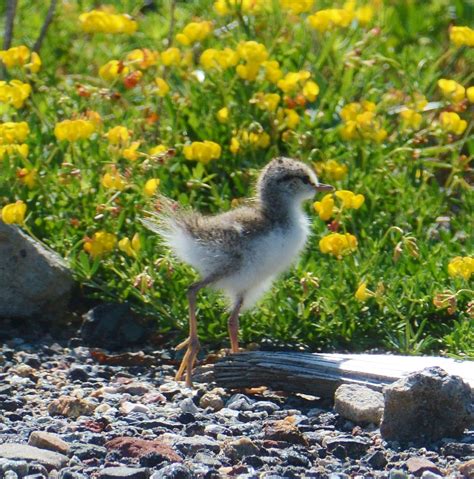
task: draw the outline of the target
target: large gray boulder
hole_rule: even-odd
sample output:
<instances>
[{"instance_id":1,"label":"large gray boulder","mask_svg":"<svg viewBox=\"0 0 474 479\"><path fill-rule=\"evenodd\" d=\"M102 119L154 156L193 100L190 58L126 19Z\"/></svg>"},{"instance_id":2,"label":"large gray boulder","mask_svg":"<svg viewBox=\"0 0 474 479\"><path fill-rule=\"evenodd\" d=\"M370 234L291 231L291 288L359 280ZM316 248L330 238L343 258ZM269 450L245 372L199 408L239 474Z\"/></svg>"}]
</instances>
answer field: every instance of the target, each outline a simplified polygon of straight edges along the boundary
<instances>
[{"instance_id":1,"label":"large gray boulder","mask_svg":"<svg viewBox=\"0 0 474 479\"><path fill-rule=\"evenodd\" d=\"M36 314L57 314L64 311L68 301L73 284L72 274L61 257L22 232L17 226L7 225L0 221L0 317L30 317Z\"/></svg>"},{"instance_id":2,"label":"large gray boulder","mask_svg":"<svg viewBox=\"0 0 474 479\"><path fill-rule=\"evenodd\" d=\"M469 385L458 376L450 375L439 367L430 367L418 372L413 373L391 384L384 389L384 410L380 428L383 438L387 440L407 441L422 440L429 442L438 440L444 437L457 437L463 434L464 429L473 426L473 395Z\"/></svg>"}]
</instances>

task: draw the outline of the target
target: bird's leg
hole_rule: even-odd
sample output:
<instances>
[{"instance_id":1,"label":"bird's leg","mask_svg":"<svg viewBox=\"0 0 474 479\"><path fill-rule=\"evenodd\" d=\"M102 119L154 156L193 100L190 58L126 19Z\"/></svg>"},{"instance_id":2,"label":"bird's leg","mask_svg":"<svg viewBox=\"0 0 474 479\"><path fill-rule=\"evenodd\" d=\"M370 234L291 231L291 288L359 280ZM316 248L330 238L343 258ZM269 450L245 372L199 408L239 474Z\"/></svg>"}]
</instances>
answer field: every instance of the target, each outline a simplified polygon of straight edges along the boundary
<instances>
[{"instance_id":1,"label":"bird's leg","mask_svg":"<svg viewBox=\"0 0 474 479\"><path fill-rule=\"evenodd\" d=\"M189 303L189 337L174 349L179 350L188 347L183 358L176 376L177 381L181 380L184 372L186 371L186 385L190 387L192 386L192 369L200 347L197 331L196 308L196 299L198 291L213 281L209 278L193 284L189 288L187 295Z\"/></svg>"},{"instance_id":2,"label":"bird's leg","mask_svg":"<svg viewBox=\"0 0 474 479\"><path fill-rule=\"evenodd\" d=\"M231 345L231 349L232 353L237 353L239 348L238 343L239 316L241 307L243 303L243 296L239 296L231 312L228 322L228 329Z\"/></svg>"}]
</instances>

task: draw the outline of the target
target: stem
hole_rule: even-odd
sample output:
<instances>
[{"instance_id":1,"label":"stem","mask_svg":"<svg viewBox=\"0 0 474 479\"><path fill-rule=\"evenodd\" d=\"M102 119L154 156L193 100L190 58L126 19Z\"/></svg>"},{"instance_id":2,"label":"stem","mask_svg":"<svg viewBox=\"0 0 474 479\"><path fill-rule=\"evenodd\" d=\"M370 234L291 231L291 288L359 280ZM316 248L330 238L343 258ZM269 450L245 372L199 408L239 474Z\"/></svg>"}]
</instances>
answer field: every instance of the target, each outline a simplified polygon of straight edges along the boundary
<instances>
[{"instance_id":1,"label":"stem","mask_svg":"<svg viewBox=\"0 0 474 479\"><path fill-rule=\"evenodd\" d=\"M3 42L3 50L7 50L10 48L13 36L14 25L15 13L16 15L17 0L7 0L6 9L5 30ZM0 80L7 77L6 67L0 61Z\"/></svg>"},{"instance_id":2,"label":"stem","mask_svg":"<svg viewBox=\"0 0 474 479\"><path fill-rule=\"evenodd\" d=\"M57 4L57 0L51 0L49 8L47 12L45 20L41 28L40 33L33 47L33 52L39 53L40 50L48 29L52 22Z\"/></svg>"},{"instance_id":3,"label":"stem","mask_svg":"<svg viewBox=\"0 0 474 479\"><path fill-rule=\"evenodd\" d=\"M3 50L7 50L10 48L13 36L14 25L14 21L16 12L17 4L17 0L7 0L6 9L5 31L3 43Z\"/></svg>"},{"instance_id":4,"label":"stem","mask_svg":"<svg viewBox=\"0 0 474 479\"><path fill-rule=\"evenodd\" d=\"M170 6L170 22L167 41L167 46L168 48L172 46L173 41L173 37L175 25L175 16L176 0L169 0L171 1Z\"/></svg>"}]
</instances>

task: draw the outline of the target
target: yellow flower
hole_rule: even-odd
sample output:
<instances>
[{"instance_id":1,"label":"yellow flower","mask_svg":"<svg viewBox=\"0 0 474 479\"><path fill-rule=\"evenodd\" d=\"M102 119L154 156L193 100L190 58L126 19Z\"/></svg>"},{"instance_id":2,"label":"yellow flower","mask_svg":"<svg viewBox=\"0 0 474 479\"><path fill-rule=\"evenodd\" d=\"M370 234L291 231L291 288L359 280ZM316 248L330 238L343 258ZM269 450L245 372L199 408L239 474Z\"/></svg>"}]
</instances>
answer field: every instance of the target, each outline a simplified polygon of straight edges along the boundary
<instances>
[{"instance_id":1,"label":"yellow flower","mask_svg":"<svg viewBox=\"0 0 474 479\"><path fill-rule=\"evenodd\" d=\"M9 48L8 50L0 50L0 59L7 68L11 68L17 66L21 67L26 64L30 57L30 51L28 47L21 45L21 46Z\"/></svg>"},{"instance_id":2,"label":"yellow flower","mask_svg":"<svg viewBox=\"0 0 474 479\"><path fill-rule=\"evenodd\" d=\"M23 201L19 200L14 203L7 204L1 209L0 216L2 220L5 224L17 224L22 225L24 222L27 206Z\"/></svg>"},{"instance_id":3,"label":"yellow flower","mask_svg":"<svg viewBox=\"0 0 474 479\"><path fill-rule=\"evenodd\" d=\"M243 13L254 14L258 13L265 9L269 5L268 0L216 0L214 4L214 9L219 16L227 15L233 13L235 13L239 11Z\"/></svg>"},{"instance_id":4,"label":"yellow flower","mask_svg":"<svg viewBox=\"0 0 474 479\"><path fill-rule=\"evenodd\" d=\"M386 130L381 127L381 122L376 116L375 112L376 106L373 102L365 101L358 103L350 103L344 106L341 110L340 115L344 123L341 128L340 132L343 139L349 140L356 139L369 139L377 142L381 142L386 138L387 134Z\"/></svg>"},{"instance_id":5,"label":"yellow flower","mask_svg":"<svg viewBox=\"0 0 474 479\"><path fill-rule=\"evenodd\" d=\"M34 169L22 168L17 172L17 176L22 184L26 185L29 189L35 188L34 187L36 183L37 171L38 170Z\"/></svg>"},{"instance_id":6,"label":"yellow flower","mask_svg":"<svg viewBox=\"0 0 474 479\"><path fill-rule=\"evenodd\" d=\"M400 112L400 116L402 120L402 128L407 129L411 128L413 129L417 129L420 127L422 120L422 115L414 110L412 109L407 109Z\"/></svg>"},{"instance_id":7,"label":"yellow flower","mask_svg":"<svg viewBox=\"0 0 474 479\"><path fill-rule=\"evenodd\" d=\"M118 33L133 34L137 29L137 22L135 21L129 16L125 14L115 14L100 10L92 10L91 12L80 14L79 20L82 30L87 33Z\"/></svg>"},{"instance_id":8,"label":"yellow flower","mask_svg":"<svg viewBox=\"0 0 474 479\"><path fill-rule=\"evenodd\" d=\"M262 65L265 70L265 79L269 81L275 85L282 77L283 73L280 69L278 61L274 60L270 60L262 63Z\"/></svg>"},{"instance_id":9,"label":"yellow flower","mask_svg":"<svg viewBox=\"0 0 474 479\"><path fill-rule=\"evenodd\" d=\"M311 10L314 4L314 0L280 0L280 4L282 9L289 10L293 14L297 15Z\"/></svg>"},{"instance_id":10,"label":"yellow flower","mask_svg":"<svg viewBox=\"0 0 474 479\"><path fill-rule=\"evenodd\" d=\"M131 241L129 238L124 238L118 242L118 248L129 256L132 257L136 257L141 248L141 244L139 236L136 232Z\"/></svg>"},{"instance_id":11,"label":"yellow flower","mask_svg":"<svg viewBox=\"0 0 474 479\"><path fill-rule=\"evenodd\" d=\"M154 178L147 180L147 181L144 186L144 194L149 197L150 197L154 196L158 188L160 183L160 179L158 178Z\"/></svg>"},{"instance_id":12,"label":"yellow flower","mask_svg":"<svg viewBox=\"0 0 474 479\"><path fill-rule=\"evenodd\" d=\"M227 123L229 119L229 109L226 107L222 107L216 114L216 116L219 122L222 123Z\"/></svg>"},{"instance_id":13,"label":"yellow flower","mask_svg":"<svg viewBox=\"0 0 474 479\"><path fill-rule=\"evenodd\" d=\"M416 92L417 93L414 93L411 99L408 103L407 105L409 108L419 112L423 110L426 106L428 102L425 96L420 93Z\"/></svg>"},{"instance_id":14,"label":"yellow flower","mask_svg":"<svg viewBox=\"0 0 474 479\"><path fill-rule=\"evenodd\" d=\"M7 122L3 123L0 123L0 144L23 143L28 135L30 131L28 123L24 122Z\"/></svg>"},{"instance_id":15,"label":"yellow flower","mask_svg":"<svg viewBox=\"0 0 474 479\"><path fill-rule=\"evenodd\" d=\"M65 120L56 124L54 131L55 135L58 140L66 140L72 142L84 139L88 139L96 130L96 125L93 121L89 120L84 120L80 119L78 120Z\"/></svg>"},{"instance_id":16,"label":"yellow flower","mask_svg":"<svg viewBox=\"0 0 474 479\"><path fill-rule=\"evenodd\" d=\"M237 154L240 149L240 143L238 138L236 137L232 137L231 139L231 143L229 149L233 155Z\"/></svg>"},{"instance_id":17,"label":"yellow flower","mask_svg":"<svg viewBox=\"0 0 474 479\"><path fill-rule=\"evenodd\" d=\"M17 109L23 107L24 103L29 96L31 92L31 86L18 80L12 80L8 83L4 81L0 81L0 103L6 103L11 105Z\"/></svg>"},{"instance_id":18,"label":"yellow flower","mask_svg":"<svg viewBox=\"0 0 474 479\"><path fill-rule=\"evenodd\" d=\"M90 254L93 258L97 258L102 256L108 253L113 250L116 244L117 240L114 234L103 231L95 232L92 238L85 237L83 247L86 252Z\"/></svg>"},{"instance_id":19,"label":"yellow flower","mask_svg":"<svg viewBox=\"0 0 474 479\"><path fill-rule=\"evenodd\" d=\"M357 249L357 240L355 236L351 234L347 233L343 234L337 233L332 233L320 239L319 245L321 252L332 255L339 259L343 256L349 254L353 252Z\"/></svg>"},{"instance_id":20,"label":"yellow flower","mask_svg":"<svg viewBox=\"0 0 474 479\"><path fill-rule=\"evenodd\" d=\"M299 83L308 80L310 76L310 72L304 70L297 72L290 72L286 74L283 78L278 81L277 85L282 91L286 93L290 93L294 91L299 87Z\"/></svg>"},{"instance_id":21,"label":"yellow flower","mask_svg":"<svg viewBox=\"0 0 474 479\"><path fill-rule=\"evenodd\" d=\"M318 84L313 81L309 80L311 81L308 81L304 84L302 92L305 98L310 101L315 101L318 95L320 90Z\"/></svg>"},{"instance_id":22,"label":"yellow flower","mask_svg":"<svg viewBox=\"0 0 474 479\"><path fill-rule=\"evenodd\" d=\"M240 78L250 81L255 81L259 72L260 66L260 64L256 63L248 63L244 65L243 64L237 65L236 70L236 72Z\"/></svg>"},{"instance_id":23,"label":"yellow flower","mask_svg":"<svg viewBox=\"0 0 474 479\"><path fill-rule=\"evenodd\" d=\"M453 112L442 112L440 115L440 124L443 129L447 132L453 133L457 135L462 134L465 130L467 126L467 122L461 119L457 113Z\"/></svg>"},{"instance_id":24,"label":"yellow flower","mask_svg":"<svg viewBox=\"0 0 474 479\"><path fill-rule=\"evenodd\" d=\"M309 22L312 27L320 32L324 32L326 31L335 29L337 27L347 27L352 21L354 17L354 13L346 9L327 9L325 10L321 10L308 17Z\"/></svg>"},{"instance_id":25,"label":"yellow flower","mask_svg":"<svg viewBox=\"0 0 474 479\"><path fill-rule=\"evenodd\" d=\"M474 103L474 86L473 86L466 89L466 96L468 100L470 103Z\"/></svg>"},{"instance_id":26,"label":"yellow flower","mask_svg":"<svg viewBox=\"0 0 474 479\"><path fill-rule=\"evenodd\" d=\"M128 74L129 68L125 66L120 62L116 60L112 60L100 67L99 71L99 75L102 79L106 81L111 82L115 80L119 77L123 77Z\"/></svg>"},{"instance_id":27,"label":"yellow flower","mask_svg":"<svg viewBox=\"0 0 474 479\"><path fill-rule=\"evenodd\" d=\"M328 221L333 214L334 206L334 200L332 194L326 194L321 201L317 201L313 204L314 210L318 213L320 218L324 221Z\"/></svg>"},{"instance_id":28,"label":"yellow flower","mask_svg":"<svg viewBox=\"0 0 474 479\"><path fill-rule=\"evenodd\" d=\"M230 48L226 48L222 50L212 49L207 49L201 54L200 61L201 66L205 69L220 69L224 70L236 66L239 60L239 57L238 53Z\"/></svg>"},{"instance_id":29,"label":"yellow flower","mask_svg":"<svg viewBox=\"0 0 474 479\"><path fill-rule=\"evenodd\" d=\"M32 52L31 55L30 62L24 66L28 69L33 73L36 73L41 69L42 63L40 56L35 52Z\"/></svg>"},{"instance_id":30,"label":"yellow flower","mask_svg":"<svg viewBox=\"0 0 474 479\"><path fill-rule=\"evenodd\" d=\"M39 56L36 52L30 52L27 46L22 45L17 47L13 47L7 50L0 50L0 61L8 68L14 67L16 66L23 67L30 70L32 73L36 73L40 70L41 66L41 60Z\"/></svg>"},{"instance_id":31,"label":"yellow flower","mask_svg":"<svg viewBox=\"0 0 474 479\"><path fill-rule=\"evenodd\" d=\"M169 148L165 145L162 144L158 145L149 149L149 155L154 156L158 156L163 153L167 152Z\"/></svg>"},{"instance_id":32,"label":"yellow flower","mask_svg":"<svg viewBox=\"0 0 474 479\"><path fill-rule=\"evenodd\" d=\"M374 297L375 293L367 289L367 283L365 282L361 282L358 288L355 293L355 297L358 301L363 302L367 301L370 297Z\"/></svg>"},{"instance_id":33,"label":"yellow flower","mask_svg":"<svg viewBox=\"0 0 474 479\"><path fill-rule=\"evenodd\" d=\"M295 110L291 109L284 109L283 111L281 110L284 114L285 115L283 123L287 128L292 129L296 128L300 120L300 118L298 114Z\"/></svg>"},{"instance_id":34,"label":"yellow flower","mask_svg":"<svg viewBox=\"0 0 474 479\"><path fill-rule=\"evenodd\" d=\"M181 33L176 35L176 40L183 45L188 46L196 42L201 42L209 35L212 30L212 26L211 22L207 21L202 21L200 22L192 22L186 25Z\"/></svg>"},{"instance_id":35,"label":"yellow flower","mask_svg":"<svg viewBox=\"0 0 474 479\"><path fill-rule=\"evenodd\" d=\"M161 59L162 63L166 66L179 65L181 58L181 53L179 49L175 47L171 47L161 53Z\"/></svg>"},{"instance_id":36,"label":"yellow flower","mask_svg":"<svg viewBox=\"0 0 474 479\"><path fill-rule=\"evenodd\" d=\"M160 55L159 52L153 51L146 48L142 48L140 49L136 49L128 53L126 58L127 62L133 66L137 66L141 69L146 69L152 66L156 65Z\"/></svg>"},{"instance_id":37,"label":"yellow flower","mask_svg":"<svg viewBox=\"0 0 474 479\"><path fill-rule=\"evenodd\" d=\"M469 280L471 276L474 272L474 258L470 257L458 257L460 256L454 258L449 262L448 267L448 274L452 277L456 277L461 276L465 281Z\"/></svg>"},{"instance_id":38,"label":"yellow flower","mask_svg":"<svg viewBox=\"0 0 474 479\"><path fill-rule=\"evenodd\" d=\"M474 30L466 26L453 26L450 30L450 39L456 47L465 46L474 47Z\"/></svg>"},{"instance_id":39,"label":"yellow flower","mask_svg":"<svg viewBox=\"0 0 474 479\"><path fill-rule=\"evenodd\" d=\"M6 156L19 155L25 158L27 157L29 152L29 148L27 144L11 144L9 145L0 145L0 160L2 160Z\"/></svg>"},{"instance_id":40,"label":"yellow flower","mask_svg":"<svg viewBox=\"0 0 474 479\"><path fill-rule=\"evenodd\" d=\"M274 112L277 108L281 99L280 95L273 93L268 93L266 94L261 92L257 92L254 97L250 102L256 104L258 108L262 110L266 110L270 112Z\"/></svg>"},{"instance_id":41,"label":"yellow flower","mask_svg":"<svg viewBox=\"0 0 474 479\"><path fill-rule=\"evenodd\" d=\"M124 126L115 126L108 131L106 135L108 142L112 145L125 146L129 144L131 137L130 131Z\"/></svg>"},{"instance_id":42,"label":"yellow flower","mask_svg":"<svg viewBox=\"0 0 474 479\"><path fill-rule=\"evenodd\" d=\"M246 63L237 66L236 71L240 78L250 81L254 81L258 74L260 66L268 57L268 51L264 45L255 41L248 41L244 42L240 42L237 48L237 52L240 58L246 62Z\"/></svg>"},{"instance_id":43,"label":"yellow flower","mask_svg":"<svg viewBox=\"0 0 474 479\"><path fill-rule=\"evenodd\" d=\"M252 131L250 132L245 130L240 133L239 145L240 147L240 142L249 147L265 149L270 145L271 140L269 135L264 131Z\"/></svg>"},{"instance_id":44,"label":"yellow flower","mask_svg":"<svg viewBox=\"0 0 474 479\"><path fill-rule=\"evenodd\" d=\"M122 152L122 156L126 159L130 161L135 161L139 158L138 149L140 145L140 141L135 141L131 143L129 147L125 148Z\"/></svg>"},{"instance_id":45,"label":"yellow flower","mask_svg":"<svg viewBox=\"0 0 474 479\"><path fill-rule=\"evenodd\" d=\"M158 96L163 97L167 95L170 90L170 88L168 84L163 78L159 77L158 76L155 80L156 87L157 87L155 91Z\"/></svg>"},{"instance_id":46,"label":"yellow flower","mask_svg":"<svg viewBox=\"0 0 474 479\"><path fill-rule=\"evenodd\" d=\"M335 192L336 197L338 197L342 202L343 207L349 209L359 209L365 201L365 197L361 194L354 194L353 192L346 190L340 190Z\"/></svg>"},{"instance_id":47,"label":"yellow flower","mask_svg":"<svg viewBox=\"0 0 474 479\"><path fill-rule=\"evenodd\" d=\"M126 183L123 179L120 174L117 170L114 169L109 172L106 172L103 176L101 180L101 184L107 189L122 190L126 187Z\"/></svg>"},{"instance_id":48,"label":"yellow flower","mask_svg":"<svg viewBox=\"0 0 474 479\"><path fill-rule=\"evenodd\" d=\"M454 80L440 79L437 83L439 88L440 88L444 97L453 102L458 103L464 100L465 96L465 88Z\"/></svg>"},{"instance_id":49,"label":"yellow flower","mask_svg":"<svg viewBox=\"0 0 474 479\"><path fill-rule=\"evenodd\" d=\"M221 149L220 145L216 143L211 141L206 140L203 142L194 142L190 145L186 145L183 149L184 155L187 160L195 160L200 162L206 164L212 160L218 159L221 154Z\"/></svg>"},{"instance_id":50,"label":"yellow flower","mask_svg":"<svg viewBox=\"0 0 474 479\"><path fill-rule=\"evenodd\" d=\"M358 21L360 25L365 26L369 24L373 18L374 12L372 5L365 5L355 10L355 16Z\"/></svg>"},{"instance_id":51,"label":"yellow flower","mask_svg":"<svg viewBox=\"0 0 474 479\"><path fill-rule=\"evenodd\" d=\"M346 176L348 169L346 165L340 164L335 160L331 159L325 162L317 163L315 166L317 171L319 175L324 176L329 179L338 180L342 179Z\"/></svg>"}]
</instances>

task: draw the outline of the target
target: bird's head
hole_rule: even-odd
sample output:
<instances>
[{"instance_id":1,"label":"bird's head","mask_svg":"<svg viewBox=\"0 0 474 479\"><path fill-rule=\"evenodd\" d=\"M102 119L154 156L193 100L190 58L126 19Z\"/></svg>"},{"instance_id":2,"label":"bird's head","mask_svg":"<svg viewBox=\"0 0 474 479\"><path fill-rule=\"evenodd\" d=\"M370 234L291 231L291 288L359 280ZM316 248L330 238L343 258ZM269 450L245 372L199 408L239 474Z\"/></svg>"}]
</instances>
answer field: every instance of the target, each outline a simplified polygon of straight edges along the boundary
<instances>
[{"instance_id":1,"label":"bird's head","mask_svg":"<svg viewBox=\"0 0 474 479\"><path fill-rule=\"evenodd\" d=\"M257 192L261 200L266 201L276 201L280 199L287 201L301 201L312 198L317 191L334 191L332 186L320 183L315 173L310 167L303 163L293 159L282 157L278 157L269 162L262 171L257 182Z\"/></svg>"}]
</instances>

